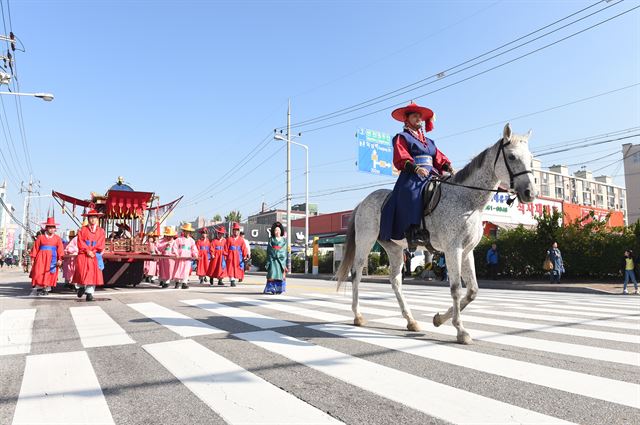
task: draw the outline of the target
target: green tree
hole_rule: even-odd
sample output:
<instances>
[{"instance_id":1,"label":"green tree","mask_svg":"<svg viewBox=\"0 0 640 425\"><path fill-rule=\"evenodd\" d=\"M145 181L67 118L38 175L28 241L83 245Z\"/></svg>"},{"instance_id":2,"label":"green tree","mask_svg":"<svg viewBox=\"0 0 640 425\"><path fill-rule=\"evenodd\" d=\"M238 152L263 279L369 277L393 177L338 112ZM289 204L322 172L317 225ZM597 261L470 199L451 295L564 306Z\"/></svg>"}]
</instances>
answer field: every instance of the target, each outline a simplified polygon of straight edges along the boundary
<instances>
[{"instance_id":1,"label":"green tree","mask_svg":"<svg viewBox=\"0 0 640 425\"><path fill-rule=\"evenodd\" d=\"M251 259L252 265L256 266L262 271L266 270L266 265L267 257L266 250L259 248L255 248L251 250Z\"/></svg>"},{"instance_id":2,"label":"green tree","mask_svg":"<svg viewBox=\"0 0 640 425\"><path fill-rule=\"evenodd\" d=\"M240 211L232 211L227 215L224 218L226 222L235 222L240 223L242 219L242 215L241 215Z\"/></svg>"},{"instance_id":3,"label":"green tree","mask_svg":"<svg viewBox=\"0 0 640 425\"><path fill-rule=\"evenodd\" d=\"M222 221L222 216L219 214L215 214L213 218L213 221L217 223Z\"/></svg>"}]
</instances>

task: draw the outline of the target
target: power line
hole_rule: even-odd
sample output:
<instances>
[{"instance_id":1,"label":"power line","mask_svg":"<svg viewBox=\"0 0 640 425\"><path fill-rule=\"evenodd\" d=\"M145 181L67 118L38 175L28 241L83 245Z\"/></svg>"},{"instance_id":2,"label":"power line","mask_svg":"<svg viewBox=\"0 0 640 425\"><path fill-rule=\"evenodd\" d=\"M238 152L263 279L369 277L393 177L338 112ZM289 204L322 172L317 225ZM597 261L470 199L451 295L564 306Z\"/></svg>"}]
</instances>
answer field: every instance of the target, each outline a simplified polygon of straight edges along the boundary
<instances>
[{"instance_id":1,"label":"power line","mask_svg":"<svg viewBox=\"0 0 640 425\"><path fill-rule=\"evenodd\" d=\"M537 154L537 157L545 156L550 155L557 153L569 151L576 149L581 149L587 147L618 141L636 137L640 136L640 132L636 134L630 135L613 139L608 139L603 141L599 141L585 144L577 146L570 147L553 151Z\"/></svg>"},{"instance_id":2,"label":"power line","mask_svg":"<svg viewBox=\"0 0 640 425\"><path fill-rule=\"evenodd\" d=\"M525 118L559 109L565 107L580 103L628 89L639 86L640 82L638 82L633 84L591 96L579 99L559 105L554 106L533 112L494 122L470 129L438 137L438 140L441 140L465 134L492 127L507 122L511 122L520 119Z\"/></svg>"},{"instance_id":3,"label":"power line","mask_svg":"<svg viewBox=\"0 0 640 425\"><path fill-rule=\"evenodd\" d=\"M640 6L636 6L625 11L619 14L599 22L581 30L519 56L462 79L439 88L413 97L412 100L416 100L460 84L517 61L546 49L597 27L614 19L618 18L639 8ZM388 109L406 104L407 100L387 106L377 110L348 119L314 128L304 131L307 133L321 130L350 122L369 116L388 110Z\"/></svg>"},{"instance_id":4,"label":"power line","mask_svg":"<svg viewBox=\"0 0 640 425\"><path fill-rule=\"evenodd\" d=\"M533 152L534 154L542 148L546 150L553 148L561 147L568 147L582 144L586 142L603 138L608 138L621 135L626 134L640 130L640 125L635 127L631 127L624 129L606 133L602 133L597 135L591 136L584 138L568 140L540 146L535 150Z\"/></svg>"},{"instance_id":5,"label":"power line","mask_svg":"<svg viewBox=\"0 0 640 425\"><path fill-rule=\"evenodd\" d=\"M292 125L293 128L309 125L331 119L363 109L410 92L452 76L510 52L540 39L554 33L614 6L622 2L617 2L590 14L519 45L463 68L453 72L449 72L461 67L493 53L543 30L583 12L603 2L602 0L543 27L468 60L422 79L381 95L339 110L313 118L298 122ZM430 81L424 84L420 84L426 81Z\"/></svg>"}]
</instances>

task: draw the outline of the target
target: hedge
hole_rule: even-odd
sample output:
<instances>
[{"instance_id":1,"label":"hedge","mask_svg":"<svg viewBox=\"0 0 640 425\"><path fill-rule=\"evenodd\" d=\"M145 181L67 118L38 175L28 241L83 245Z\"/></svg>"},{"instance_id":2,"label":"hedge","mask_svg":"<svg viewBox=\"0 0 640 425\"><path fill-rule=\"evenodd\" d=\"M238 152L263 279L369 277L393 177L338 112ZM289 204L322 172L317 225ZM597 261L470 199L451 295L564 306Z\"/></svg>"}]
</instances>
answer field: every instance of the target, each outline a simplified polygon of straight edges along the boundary
<instances>
[{"instance_id":1,"label":"hedge","mask_svg":"<svg viewBox=\"0 0 640 425\"><path fill-rule=\"evenodd\" d=\"M540 218L536 229L526 229L521 226L511 230L500 232L497 239L483 238L474 251L474 255L477 275L482 277L487 275L486 254L492 243L496 243L499 251L499 271L504 277L521 278L543 277L545 273L542 268L546 253L555 240L563 256L566 277L578 278L615 279L620 275L621 262L625 250L632 249L636 253L640 252L640 224L617 228L607 228L604 223L595 220L593 214L582 219L561 226L557 224L561 214L556 212L550 214L546 213Z\"/></svg>"}]
</instances>

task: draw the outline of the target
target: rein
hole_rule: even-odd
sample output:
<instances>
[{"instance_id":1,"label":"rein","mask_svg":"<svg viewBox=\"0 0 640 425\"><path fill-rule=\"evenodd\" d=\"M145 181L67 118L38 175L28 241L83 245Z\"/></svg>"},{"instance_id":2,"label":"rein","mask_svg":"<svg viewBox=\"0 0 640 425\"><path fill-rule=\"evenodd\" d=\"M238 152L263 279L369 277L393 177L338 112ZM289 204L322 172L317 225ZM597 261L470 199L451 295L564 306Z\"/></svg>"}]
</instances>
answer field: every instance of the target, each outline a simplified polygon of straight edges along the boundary
<instances>
[{"instance_id":1,"label":"rein","mask_svg":"<svg viewBox=\"0 0 640 425\"><path fill-rule=\"evenodd\" d=\"M509 174L510 182L510 186L508 190L500 187L496 189L492 189L458 183L449 181L449 177L443 179L442 177L435 177L431 179L440 183L480 191L496 193L506 193L510 195L506 205L511 206L518 197L511 192L514 190L514 179L519 176L527 174L533 174L533 170L525 170L520 172L514 173L507 160L504 150L511 142L505 142L503 137L500 141L500 145L494 161L494 169L501 154L502 154L505 165Z\"/></svg>"}]
</instances>

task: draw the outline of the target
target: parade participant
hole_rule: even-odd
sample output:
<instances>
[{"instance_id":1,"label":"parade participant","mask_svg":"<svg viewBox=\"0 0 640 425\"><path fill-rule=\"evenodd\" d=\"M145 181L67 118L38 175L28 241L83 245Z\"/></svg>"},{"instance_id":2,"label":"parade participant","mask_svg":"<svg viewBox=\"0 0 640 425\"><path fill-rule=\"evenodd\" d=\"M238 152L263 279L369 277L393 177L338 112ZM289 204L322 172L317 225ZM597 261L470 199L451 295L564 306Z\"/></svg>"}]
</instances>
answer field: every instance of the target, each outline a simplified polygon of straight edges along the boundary
<instances>
[{"instance_id":1,"label":"parade participant","mask_svg":"<svg viewBox=\"0 0 640 425\"><path fill-rule=\"evenodd\" d=\"M88 225L81 228L77 237L78 255L76 261L76 269L73 280L78 290L77 295L80 299L86 292L86 301L93 301L94 297L95 287L104 285L102 270L104 269L104 263L102 257L102 253L105 247L105 230L98 226L98 218L103 215L92 208L88 213L83 214L88 220Z\"/></svg>"},{"instance_id":2,"label":"parade participant","mask_svg":"<svg viewBox=\"0 0 640 425\"><path fill-rule=\"evenodd\" d=\"M400 172L392 193L382 210L380 233L380 240L401 240L406 237L410 248L414 250L417 245L425 245L428 241L428 235L420 226L424 209L422 197L423 190L433 174L453 173L453 169L449 160L435 145L434 141L426 137L424 133L433 130L434 114L432 110L418 105L412 102L408 106L396 109L391 114L393 118L404 123L403 131L393 138L393 164ZM425 123L424 132L421 126Z\"/></svg>"},{"instance_id":3,"label":"parade participant","mask_svg":"<svg viewBox=\"0 0 640 425\"><path fill-rule=\"evenodd\" d=\"M280 294L286 291L286 273L288 273L287 264L287 239L283 237L284 233L283 225L279 222L275 222L271 228L271 236L268 243L267 250L267 260L266 264L267 276L267 283L263 292L266 294Z\"/></svg>"},{"instance_id":4,"label":"parade participant","mask_svg":"<svg viewBox=\"0 0 640 425\"><path fill-rule=\"evenodd\" d=\"M65 282L65 286L72 288L71 284L76 267L76 260L78 252L77 238L75 230L71 230L68 235L69 241L67 245L65 246L64 251L65 258L63 260L62 271L63 269L63 277Z\"/></svg>"},{"instance_id":5,"label":"parade participant","mask_svg":"<svg viewBox=\"0 0 640 425\"><path fill-rule=\"evenodd\" d=\"M251 265L251 246L249 241L245 238L245 234L242 230L239 235L243 237L245 244L246 252L247 256L244 260L244 268L245 272L246 272L250 271ZM239 281L242 282L242 280Z\"/></svg>"},{"instance_id":6,"label":"parade participant","mask_svg":"<svg viewBox=\"0 0 640 425\"><path fill-rule=\"evenodd\" d=\"M226 258L227 254L226 247L225 231L223 227L218 227L216 230L216 238L210 242L211 255L212 257L209 263L209 267L208 274L210 278L210 285L214 286L214 280L217 279L219 286L224 286L223 278L227 276L226 268L227 270Z\"/></svg>"},{"instance_id":7,"label":"parade participant","mask_svg":"<svg viewBox=\"0 0 640 425\"><path fill-rule=\"evenodd\" d=\"M157 262L154 260L145 260L143 267L144 278L147 283L152 283L156 280L157 274ZM154 255L158 255L157 246L157 237L159 236L157 232L152 232L147 235L149 240L147 242L148 246L149 254Z\"/></svg>"},{"instance_id":8,"label":"parade participant","mask_svg":"<svg viewBox=\"0 0 640 425\"><path fill-rule=\"evenodd\" d=\"M56 286L58 275L58 269L62 264L62 258L64 254L64 249L62 240L59 236L55 234L57 225L54 217L48 217L46 222L42 224L45 226L45 232L37 237L30 254L34 265L31 272L32 286L36 291L36 295L47 295L51 288Z\"/></svg>"},{"instance_id":9,"label":"parade participant","mask_svg":"<svg viewBox=\"0 0 640 425\"><path fill-rule=\"evenodd\" d=\"M183 289L188 289L188 279L191 272L191 266L192 260L198 258L198 250L195 242L191 235L195 230L190 222L179 227L182 232L181 236L176 239L173 246L173 253L178 258L184 258L190 260L175 260L174 276L175 286L176 289L180 287Z\"/></svg>"},{"instance_id":10,"label":"parade participant","mask_svg":"<svg viewBox=\"0 0 640 425\"><path fill-rule=\"evenodd\" d=\"M232 230L232 235L228 238L226 243L227 261L227 273L230 279L230 283L232 287L236 287L236 281L244 279L244 259L247 255L244 240L239 234L240 230L240 227L238 223L233 223Z\"/></svg>"},{"instance_id":11,"label":"parade participant","mask_svg":"<svg viewBox=\"0 0 640 425\"><path fill-rule=\"evenodd\" d=\"M109 235L109 239L124 239L131 238L131 232L130 234L131 229L130 226L123 222L121 223L116 223L118 230L113 232Z\"/></svg>"},{"instance_id":12,"label":"parade participant","mask_svg":"<svg viewBox=\"0 0 640 425\"><path fill-rule=\"evenodd\" d=\"M174 274L175 260L171 257L174 257L174 240L176 233L173 226L165 226L163 233L163 238L157 243L156 248L158 254L164 256L157 261L158 267L159 281L162 288L167 288L172 280Z\"/></svg>"},{"instance_id":13,"label":"parade participant","mask_svg":"<svg viewBox=\"0 0 640 425\"><path fill-rule=\"evenodd\" d=\"M200 231L201 237L196 243L198 251L198 257L197 268L196 273L199 278L199 283L207 282L207 278L209 265L209 262L211 258L211 244L208 238L207 229L205 228Z\"/></svg>"}]
</instances>

